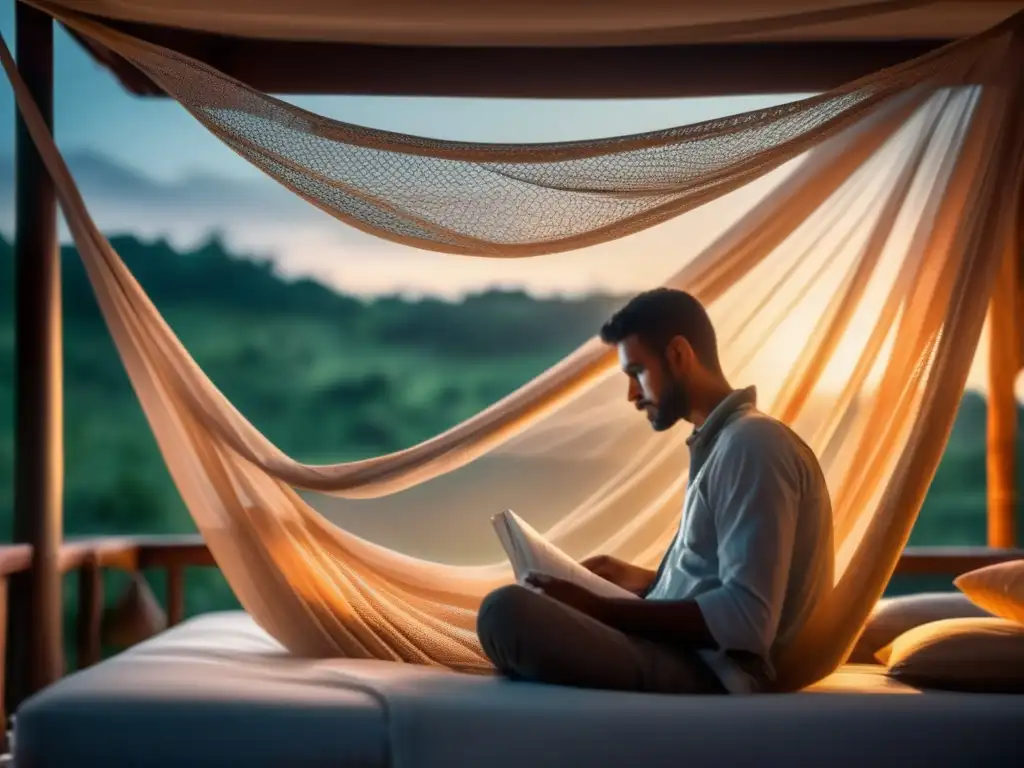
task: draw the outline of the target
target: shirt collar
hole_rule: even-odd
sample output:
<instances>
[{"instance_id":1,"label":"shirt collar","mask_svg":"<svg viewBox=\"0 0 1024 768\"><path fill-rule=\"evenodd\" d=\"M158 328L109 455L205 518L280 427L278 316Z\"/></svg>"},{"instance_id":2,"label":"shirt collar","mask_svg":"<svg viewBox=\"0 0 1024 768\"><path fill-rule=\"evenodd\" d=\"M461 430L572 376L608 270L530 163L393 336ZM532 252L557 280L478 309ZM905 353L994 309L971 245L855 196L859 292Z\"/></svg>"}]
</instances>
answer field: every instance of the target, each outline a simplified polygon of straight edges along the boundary
<instances>
[{"instance_id":1,"label":"shirt collar","mask_svg":"<svg viewBox=\"0 0 1024 768\"><path fill-rule=\"evenodd\" d=\"M713 438L733 415L742 408L748 407L756 407L756 387L752 386L746 388L733 391L720 402L707 417L702 427L695 427L687 441L687 445L692 447L700 441Z\"/></svg>"}]
</instances>

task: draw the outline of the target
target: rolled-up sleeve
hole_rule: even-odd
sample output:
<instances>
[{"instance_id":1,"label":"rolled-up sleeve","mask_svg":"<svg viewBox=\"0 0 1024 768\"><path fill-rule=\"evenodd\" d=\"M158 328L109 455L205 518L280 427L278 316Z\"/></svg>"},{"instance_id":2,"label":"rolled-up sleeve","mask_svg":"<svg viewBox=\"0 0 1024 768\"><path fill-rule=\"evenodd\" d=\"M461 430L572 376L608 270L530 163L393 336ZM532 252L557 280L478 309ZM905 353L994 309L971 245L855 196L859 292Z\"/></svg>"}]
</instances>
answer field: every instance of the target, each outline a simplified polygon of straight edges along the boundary
<instances>
[{"instance_id":1,"label":"rolled-up sleeve","mask_svg":"<svg viewBox=\"0 0 1024 768\"><path fill-rule=\"evenodd\" d=\"M707 478L704 492L717 528L720 586L695 597L711 635L722 649L752 652L766 658L776 636L789 577L799 506L799 462L786 437L775 430L753 429L737 435Z\"/></svg>"}]
</instances>

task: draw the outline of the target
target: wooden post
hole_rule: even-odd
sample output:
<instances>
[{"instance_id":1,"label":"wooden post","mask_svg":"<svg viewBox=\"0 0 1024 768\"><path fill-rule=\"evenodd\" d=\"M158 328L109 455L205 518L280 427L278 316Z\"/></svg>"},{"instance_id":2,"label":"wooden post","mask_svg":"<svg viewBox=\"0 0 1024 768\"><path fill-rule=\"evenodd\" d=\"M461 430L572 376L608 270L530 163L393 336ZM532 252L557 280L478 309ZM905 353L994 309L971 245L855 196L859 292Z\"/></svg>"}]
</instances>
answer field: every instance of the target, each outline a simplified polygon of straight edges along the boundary
<instances>
[{"instance_id":1,"label":"wooden post","mask_svg":"<svg viewBox=\"0 0 1024 768\"><path fill-rule=\"evenodd\" d=\"M997 279L989 309L988 405L987 414L988 545L997 548L1010 548L1016 545L1016 517L1017 497L1015 479L1018 408L1014 388L1021 361L1021 348L1018 305L1019 254L1007 248Z\"/></svg>"},{"instance_id":2,"label":"wooden post","mask_svg":"<svg viewBox=\"0 0 1024 768\"><path fill-rule=\"evenodd\" d=\"M167 626L173 626L178 624L184 619L185 607L185 581L184 567L180 565L172 565L167 568L167 592L166 596L167 606Z\"/></svg>"},{"instance_id":3,"label":"wooden post","mask_svg":"<svg viewBox=\"0 0 1024 768\"><path fill-rule=\"evenodd\" d=\"M58 247L55 190L20 116L16 124L16 321L14 542L31 544L33 553L30 570L11 579L11 636L7 668L11 686L8 704L11 712L27 696L57 680L63 671L61 577L58 560L62 533L63 462L62 353L59 251ZM49 126L53 120L53 22L49 16L21 2L16 2L16 58L20 72Z\"/></svg>"},{"instance_id":4,"label":"wooden post","mask_svg":"<svg viewBox=\"0 0 1024 768\"><path fill-rule=\"evenodd\" d=\"M77 622L77 670L85 669L99 662L102 657L101 637L103 608L103 574L96 556L89 556L78 571L79 587Z\"/></svg>"}]
</instances>

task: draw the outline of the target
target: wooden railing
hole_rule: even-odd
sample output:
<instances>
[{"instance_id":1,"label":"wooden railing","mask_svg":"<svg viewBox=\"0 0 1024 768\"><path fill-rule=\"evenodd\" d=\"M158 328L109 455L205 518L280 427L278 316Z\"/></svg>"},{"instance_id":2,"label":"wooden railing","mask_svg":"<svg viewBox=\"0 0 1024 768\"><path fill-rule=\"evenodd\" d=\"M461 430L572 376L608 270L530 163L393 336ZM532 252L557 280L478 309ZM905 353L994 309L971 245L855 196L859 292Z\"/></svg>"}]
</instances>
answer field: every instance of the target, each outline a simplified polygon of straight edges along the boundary
<instances>
[{"instance_id":1,"label":"wooden railing","mask_svg":"<svg viewBox=\"0 0 1024 768\"><path fill-rule=\"evenodd\" d=\"M76 634L77 668L82 669L97 663L101 657L101 630L103 614L103 573L105 569L133 572L154 569L166 571L165 607L169 626L179 623L185 616L185 567L216 567L216 562L200 536L175 537L110 537L67 541L60 550L59 567L62 574L77 572L79 583L78 607L75 629ZM951 547L908 548L899 559L895 574L907 576L954 576L985 566L1016 559L1024 559L1024 550ZM29 569L32 554L29 545L0 545L0 659L6 659L7 617L7 591L10 577ZM8 721L3 697L4 664L0 663L0 724Z\"/></svg>"}]
</instances>

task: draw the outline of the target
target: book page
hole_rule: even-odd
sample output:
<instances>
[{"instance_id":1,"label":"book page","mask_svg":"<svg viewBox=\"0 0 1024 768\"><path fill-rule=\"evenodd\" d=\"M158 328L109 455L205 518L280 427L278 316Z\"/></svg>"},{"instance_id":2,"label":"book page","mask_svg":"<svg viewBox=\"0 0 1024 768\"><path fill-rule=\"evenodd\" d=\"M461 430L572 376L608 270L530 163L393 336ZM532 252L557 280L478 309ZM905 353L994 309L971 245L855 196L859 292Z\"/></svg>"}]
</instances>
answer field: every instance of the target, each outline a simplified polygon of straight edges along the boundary
<instances>
[{"instance_id":1,"label":"book page","mask_svg":"<svg viewBox=\"0 0 1024 768\"><path fill-rule=\"evenodd\" d=\"M603 597L640 599L636 595L594 574L545 539L531 526L509 509L492 518L496 532L508 554L517 580L521 583L529 571L541 573L573 583Z\"/></svg>"},{"instance_id":2,"label":"book page","mask_svg":"<svg viewBox=\"0 0 1024 768\"><path fill-rule=\"evenodd\" d=\"M507 514L502 513L492 517L491 521L499 540L509 559L517 580L521 580L523 575L528 569L524 561L521 549L516 542L517 538L511 528L510 520Z\"/></svg>"}]
</instances>

